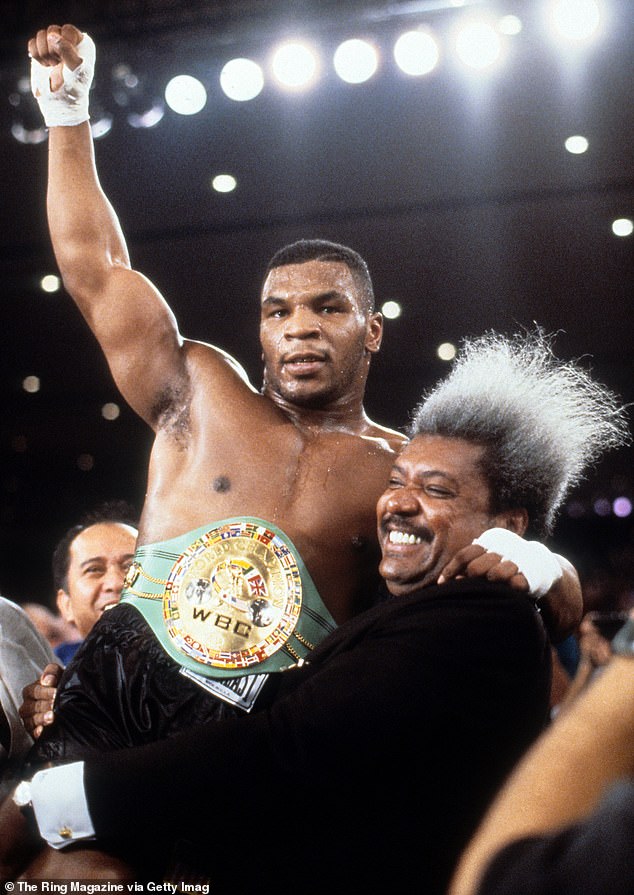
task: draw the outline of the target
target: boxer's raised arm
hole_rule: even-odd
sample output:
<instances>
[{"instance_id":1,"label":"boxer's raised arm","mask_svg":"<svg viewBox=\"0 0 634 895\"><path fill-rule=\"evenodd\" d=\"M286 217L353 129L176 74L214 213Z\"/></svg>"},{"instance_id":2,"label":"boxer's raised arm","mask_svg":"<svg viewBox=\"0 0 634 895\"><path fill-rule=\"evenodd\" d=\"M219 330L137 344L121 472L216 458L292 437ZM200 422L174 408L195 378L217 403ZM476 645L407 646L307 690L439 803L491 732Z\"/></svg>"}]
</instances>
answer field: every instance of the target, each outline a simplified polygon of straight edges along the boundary
<instances>
[{"instance_id":1,"label":"boxer's raised arm","mask_svg":"<svg viewBox=\"0 0 634 895\"><path fill-rule=\"evenodd\" d=\"M163 401L166 387L178 387L185 376L185 364L180 337L174 316L158 291L143 275L131 269L127 247L118 219L99 182L88 120L75 122L87 114L87 92L92 72L77 77L78 87L71 81L74 74L83 73L88 52L85 36L72 25L42 29L29 43L29 52L33 60L33 88L49 128L49 174L47 203L49 226L57 262L66 288L76 302L104 351L118 386L128 402L150 424L155 424L156 408ZM75 96L84 89L83 110Z\"/></svg>"}]
</instances>

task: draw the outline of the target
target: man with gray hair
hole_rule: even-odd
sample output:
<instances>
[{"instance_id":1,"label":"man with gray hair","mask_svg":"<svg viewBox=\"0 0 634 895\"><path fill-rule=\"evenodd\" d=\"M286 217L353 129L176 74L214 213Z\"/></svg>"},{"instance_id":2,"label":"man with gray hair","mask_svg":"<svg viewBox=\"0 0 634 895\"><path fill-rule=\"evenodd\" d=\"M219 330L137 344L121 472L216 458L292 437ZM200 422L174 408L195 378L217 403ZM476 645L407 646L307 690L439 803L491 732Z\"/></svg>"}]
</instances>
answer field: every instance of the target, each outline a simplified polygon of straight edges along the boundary
<instances>
[{"instance_id":1,"label":"man with gray hair","mask_svg":"<svg viewBox=\"0 0 634 895\"><path fill-rule=\"evenodd\" d=\"M547 531L570 487L605 450L626 442L625 416L615 397L575 364L556 361L547 339L539 332L510 340L492 334L466 343L450 376L428 394L414 415L410 441L397 458L376 509L382 573L392 598L340 626L315 649L309 661L270 679L251 716L200 725L138 748L120 749L37 773L3 806L0 869L10 876L28 862L15 857L25 827L16 805L34 814L42 834L51 846L25 871L27 878L86 878L90 843L116 858L109 871L126 876L118 862L123 857L141 878L164 879L164 859L178 840L187 839L199 871L220 890L239 881L267 889L282 878L301 880L302 891L326 892L338 887L379 891L416 878L427 895L444 892L455 862L502 779L543 727L547 716L550 673L549 645L534 600L527 598L530 577L536 589L551 556L541 544L522 539L527 530ZM527 574L508 556L519 544L526 557ZM498 554L478 543L492 529Z\"/></svg>"},{"instance_id":2,"label":"man with gray hair","mask_svg":"<svg viewBox=\"0 0 634 895\"><path fill-rule=\"evenodd\" d=\"M478 338L466 339L449 375L425 395L413 415L409 436L434 434L477 442L485 447L482 463L490 487L493 510L519 505L526 510L526 535L543 539L553 534L555 520L566 496L602 454L629 441L625 413L616 396L595 380L577 363L558 361L552 350L553 336L547 336L539 326L533 331L507 338L492 331ZM512 549L515 563L530 562L523 570L533 594L545 593L541 578L553 564L546 556L546 548L537 543L519 542L500 532L488 532L477 540L479 545L501 554ZM489 559L483 555L476 568L482 570ZM539 607L546 617L550 608L544 600ZM454 563L449 571L455 575Z\"/></svg>"}]
</instances>

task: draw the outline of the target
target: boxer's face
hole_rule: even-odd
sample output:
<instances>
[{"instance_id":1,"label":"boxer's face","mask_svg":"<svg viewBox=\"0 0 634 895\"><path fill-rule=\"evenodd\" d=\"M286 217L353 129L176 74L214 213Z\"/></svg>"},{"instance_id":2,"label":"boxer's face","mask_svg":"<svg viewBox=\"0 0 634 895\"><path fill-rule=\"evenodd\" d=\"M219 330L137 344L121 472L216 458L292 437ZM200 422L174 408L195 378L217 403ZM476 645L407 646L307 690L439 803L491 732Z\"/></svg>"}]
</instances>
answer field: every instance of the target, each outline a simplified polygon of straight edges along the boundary
<instances>
[{"instance_id":1,"label":"boxer's face","mask_svg":"<svg viewBox=\"0 0 634 895\"><path fill-rule=\"evenodd\" d=\"M501 515L493 517L490 511L490 490L480 465L484 450L483 446L460 439L440 436L418 435L405 447L393 466L387 489L379 499L377 507L378 531L382 554L380 570L392 595L403 595L435 582L452 556L488 528L501 523Z\"/></svg>"},{"instance_id":2,"label":"boxer's face","mask_svg":"<svg viewBox=\"0 0 634 895\"><path fill-rule=\"evenodd\" d=\"M381 315L367 312L349 268L341 261L313 261L276 267L269 273L262 290L260 335L265 365L264 381L266 394L289 404L311 407L344 405L347 399L363 394L370 355L379 349L382 330Z\"/></svg>"}]
</instances>

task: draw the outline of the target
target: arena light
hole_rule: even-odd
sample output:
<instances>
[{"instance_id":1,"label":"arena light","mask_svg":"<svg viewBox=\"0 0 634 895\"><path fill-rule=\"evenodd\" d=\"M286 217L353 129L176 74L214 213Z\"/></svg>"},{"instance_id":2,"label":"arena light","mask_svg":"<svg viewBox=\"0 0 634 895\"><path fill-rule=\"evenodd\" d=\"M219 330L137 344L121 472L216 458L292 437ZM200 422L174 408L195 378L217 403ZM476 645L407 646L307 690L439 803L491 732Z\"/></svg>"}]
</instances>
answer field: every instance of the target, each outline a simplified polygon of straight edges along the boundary
<instances>
[{"instance_id":1,"label":"arena light","mask_svg":"<svg viewBox=\"0 0 634 895\"><path fill-rule=\"evenodd\" d=\"M610 515L612 510L612 506L610 500L604 497L600 497L593 501L593 510L595 514L601 517L606 517Z\"/></svg>"},{"instance_id":2,"label":"arena light","mask_svg":"<svg viewBox=\"0 0 634 895\"><path fill-rule=\"evenodd\" d=\"M47 129L43 126L36 128L29 128L20 120L14 120L11 125L11 134L18 142L29 145L35 145L44 142L47 138L48 134Z\"/></svg>"},{"instance_id":3,"label":"arena light","mask_svg":"<svg viewBox=\"0 0 634 895\"><path fill-rule=\"evenodd\" d=\"M632 500L625 496L619 496L613 502L612 507L614 515L619 518L625 518L631 515L633 510Z\"/></svg>"},{"instance_id":4,"label":"arena light","mask_svg":"<svg viewBox=\"0 0 634 895\"><path fill-rule=\"evenodd\" d=\"M436 40L430 32L425 30L404 32L395 43L393 52L396 63L403 72L411 76L422 76L429 73L437 66L440 56L439 48Z\"/></svg>"},{"instance_id":5,"label":"arena light","mask_svg":"<svg viewBox=\"0 0 634 895\"><path fill-rule=\"evenodd\" d=\"M565 147L568 152L572 154L582 154L586 152L589 147L588 139L580 135L572 135L565 140Z\"/></svg>"},{"instance_id":6,"label":"arena light","mask_svg":"<svg viewBox=\"0 0 634 895\"><path fill-rule=\"evenodd\" d=\"M613 221L611 230L612 229L613 234L619 237L627 237L631 235L634 230L634 224L632 220L628 218L620 218Z\"/></svg>"},{"instance_id":7,"label":"arena light","mask_svg":"<svg viewBox=\"0 0 634 895\"><path fill-rule=\"evenodd\" d=\"M523 25L521 19L514 15L509 14L502 17L498 23L498 31L502 34L510 36L516 36L522 31Z\"/></svg>"},{"instance_id":8,"label":"arena light","mask_svg":"<svg viewBox=\"0 0 634 895\"><path fill-rule=\"evenodd\" d=\"M316 80L318 69L318 63L317 56L308 45L295 41L290 41L280 46L274 53L272 61L272 71L277 82L282 86L290 90L301 90L307 88Z\"/></svg>"},{"instance_id":9,"label":"arena light","mask_svg":"<svg viewBox=\"0 0 634 895\"><path fill-rule=\"evenodd\" d=\"M153 127L161 121L164 116L165 108L162 100L154 95L143 80L138 77L126 63L120 63L112 68L112 90L113 98L117 106L124 110L128 124L136 129L148 128Z\"/></svg>"},{"instance_id":10,"label":"arena light","mask_svg":"<svg viewBox=\"0 0 634 895\"><path fill-rule=\"evenodd\" d=\"M376 48L366 41L358 39L352 39L344 42L337 47L333 59L334 68L339 78L347 83L355 84L364 83L374 75L378 66L378 54Z\"/></svg>"},{"instance_id":11,"label":"arena light","mask_svg":"<svg viewBox=\"0 0 634 895\"><path fill-rule=\"evenodd\" d=\"M101 414L104 419L108 421L113 421L117 419L120 415L120 408L118 404L113 402L108 402L102 406L101 410Z\"/></svg>"},{"instance_id":12,"label":"arena light","mask_svg":"<svg viewBox=\"0 0 634 895\"><path fill-rule=\"evenodd\" d=\"M111 131L113 124L113 114L106 110L98 100L94 99L91 102L90 128L94 140L98 140L105 136Z\"/></svg>"},{"instance_id":13,"label":"arena light","mask_svg":"<svg viewBox=\"0 0 634 895\"><path fill-rule=\"evenodd\" d=\"M552 22L557 33L566 40L576 43L587 42L595 36L601 22L601 12L597 0L557 0L552 4L551 16Z\"/></svg>"},{"instance_id":14,"label":"arena light","mask_svg":"<svg viewBox=\"0 0 634 895\"><path fill-rule=\"evenodd\" d=\"M492 66L498 61L501 55L501 45L500 36L493 26L486 22L474 21L461 26L458 32L455 45L457 54L460 59L466 66L478 70L483 70Z\"/></svg>"},{"instance_id":15,"label":"arena light","mask_svg":"<svg viewBox=\"0 0 634 895\"><path fill-rule=\"evenodd\" d=\"M570 518L577 519L583 519L586 515L586 508L584 504L579 500L573 500L567 505L566 510L567 514Z\"/></svg>"},{"instance_id":16,"label":"arena light","mask_svg":"<svg viewBox=\"0 0 634 895\"><path fill-rule=\"evenodd\" d=\"M47 274L40 279L40 286L43 291L49 293L54 293L60 290L61 282L59 276L52 274Z\"/></svg>"},{"instance_id":17,"label":"arena light","mask_svg":"<svg viewBox=\"0 0 634 895\"><path fill-rule=\"evenodd\" d=\"M39 377L35 375L28 375L23 379L22 383L22 387L24 391L30 394L34 394L40 391L41 383Z\"/></svg>"},{"instance_id":18,"label":"arena light","mask_svg":"<svg viewBox=\"0 0 634 895\"><path fill-rule=\"evenodd\" d=\"M147 129L153 127L163 119L165 111L164 105L159 102L142 112L129 112L127 116L128 123L135 129Z\"/></svg>"},{"instance_id":19,"label":"arena light","mask_svg":"<svg viewBox=\"0 0 634 895\"><path fill-rule=\"evenodd\" d=\"M189 75L177 75L169 81L165 89L165 100L170 108L179 115L195 115L203 109L207 100L207 92L201 81Z\"/></svg>"},{"instance_id":20,"label":"arena light","mask_svg":"<svg viewBox=\"0 0 634 895\"><path fill-rule=\"evenodd\" d=\"M225 64L220 74L220 87L228 98L238 102L250 101L260 94L264 85L264 77L261 67L252 60L244 58L235 58Z\"/></svg>"},{"instance_id":21,"label":"arena light","mask_svg":"<svg viewBox=\"0 0 634 895\"><path fill-rule=\"evenodd\" d=\"M9 93L8 98L9 104L12 108L11 134L19 143L34 145L44 142L48 136L48 132L45 126L40 113L32 97L29 77L20 77L17 82L14 90Z\"/></svg>"},{"instance_id":22,"label":"arena light","mask_svg":"<svg viewBox=\"0 0 634 895\"><path fill-rule=\"evenodd\" d=\"M211 185L214 191L221 193L229 193L235 190L237 186L237 182L236 178L229 174L219 174L214 176L211 182Z\"/></svg>"},{"instance_id":23,"label":"arena light","mask_svg":"<svg viewBox=\"0 0 634 895\"><path fill-rule=\"evenodd\" d=\"M457 351L455 344L448 342L444 342L439 345L436 352L439 359L448 362L452 360L456 357Z\"/></svg>"},{"instance_id":24,"label":"arena light","mask_svg":"<svg viewBox=\"0 0 634 895\"><path fill-rule=\"evenodd\" d=\"M389 300L384 302L381 308L381 312L386 319L396 319L400 317L402 312L401 304L393 300Z\"/></svg>"},{"instance_id":25,"label":"arena light","mask_svg":"<svg viewBox=\"0 0 634 895\"><path fill-rule=\"evenodd\" d=\"M81 453L77 458L77 467L82 471L87 472L91 471L94 467L95 463L94 456L89 453Z\"/></svg>"}]
</instances>

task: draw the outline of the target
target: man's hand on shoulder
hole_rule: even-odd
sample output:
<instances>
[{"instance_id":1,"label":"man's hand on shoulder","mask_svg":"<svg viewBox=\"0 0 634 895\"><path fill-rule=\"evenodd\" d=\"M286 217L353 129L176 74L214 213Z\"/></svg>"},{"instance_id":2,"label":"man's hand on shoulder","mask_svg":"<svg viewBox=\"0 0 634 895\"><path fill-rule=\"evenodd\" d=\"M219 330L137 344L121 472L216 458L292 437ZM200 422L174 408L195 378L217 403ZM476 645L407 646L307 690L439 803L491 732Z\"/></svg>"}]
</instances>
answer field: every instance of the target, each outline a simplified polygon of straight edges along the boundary
<instances>
[{"instance_id":1,"label":"man's hand on shoulder","mask_svg":"<svg viewBox=\"0 0 634 895\"><path fill-rule=\"evenodd\" d=\"M438 585L452 579L465 578L485 578L491 581L500 581L505 582L511 587L516 590L528 593L529 589L528 581L515 562L504 558L498 553L491 551L480 545L473 543L458 551L443 570L438 579Z\"/></svg>"},{"instance_id":2,"label":"man's hand on shoulder","mask_svg":"<svg viewBox=\"0 0 634 895\"><path fill-rule=\"evenodd\" d=\"M25 728L30 735L36 740L41 734L44 727L51 724L54 720L53 705L57 688L63 669L58 664L48 664L44 669L39 679L23 689L22 695L23 700L19 713Z\"/></svg>"},{"instance_id":3,"label":"man's hand on shoulder","mask_svg":"<svg viewBox=\"0 0 634 895\"><path fill-rule=\"evenodd\" d=\"M541 542L529 541L506 529L489 529L471 544L456 553L437 579L439 584L453 578L482 577L492 581L504 581L512 588L538 599L543 618L551 639L556 642L561 641L577 627L581 620L583 609L583 601L579 577L574 567L563 557L551 551Z\"/></svg>"}]
</instances>

